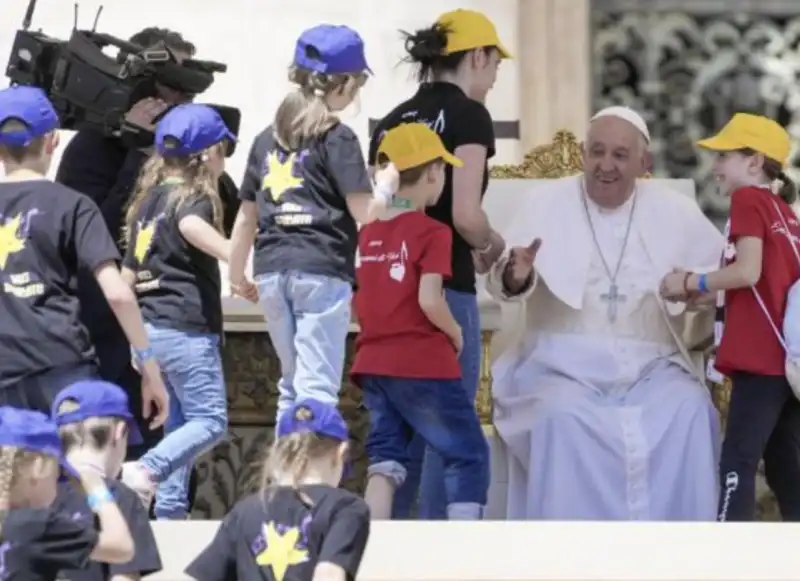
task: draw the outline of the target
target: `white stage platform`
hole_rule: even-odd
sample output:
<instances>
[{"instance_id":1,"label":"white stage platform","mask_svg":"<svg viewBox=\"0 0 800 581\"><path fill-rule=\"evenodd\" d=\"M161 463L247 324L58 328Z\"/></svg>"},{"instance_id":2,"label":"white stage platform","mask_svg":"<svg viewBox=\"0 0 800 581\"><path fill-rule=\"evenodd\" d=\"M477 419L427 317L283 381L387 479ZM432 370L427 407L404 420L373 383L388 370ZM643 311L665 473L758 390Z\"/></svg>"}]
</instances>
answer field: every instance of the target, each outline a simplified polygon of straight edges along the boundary
<instances>
[{"instance_id":1,"label":"white stage platform","mask_svg":"<svg viewBox=\"0 0 800 581\"><path fill-rule=\"evenodd\" d=\"M646 581L795 581L800 578L800 560L796 551L800 543L800 525L785 524L653 523L555 523L508 522L454 523L375 522L359 579L366 581ZM213 536L218 524L212 520L155 524L165 572L147 577L148 581L177 581L188 579L182 572L184 567Z\"/></svg>"}]
</instances>

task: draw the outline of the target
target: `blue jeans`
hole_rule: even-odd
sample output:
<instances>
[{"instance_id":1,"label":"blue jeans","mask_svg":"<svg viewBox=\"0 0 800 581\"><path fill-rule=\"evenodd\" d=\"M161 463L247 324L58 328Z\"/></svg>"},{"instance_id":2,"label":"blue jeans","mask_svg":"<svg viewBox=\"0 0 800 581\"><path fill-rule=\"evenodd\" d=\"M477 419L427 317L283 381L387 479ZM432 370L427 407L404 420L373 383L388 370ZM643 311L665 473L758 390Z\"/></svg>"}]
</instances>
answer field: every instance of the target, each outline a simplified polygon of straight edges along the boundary
<instances>
[{"instance_id":1,"label":"blue jeans","mask_svg":"<svg viewBox=\"0 0 800 581\"><path fill-rule=\"evenodd\" d=\"M455 512L470 512L473 518L480 518L487 494L486 480L488 447L472 403L461 386L461 379L417 379L384 377L367 375L360 379L365 404L370 413L370 431L366 445L370 463L369 474L382 474L400 484L405 480L409 446L413 437L418 436L442 459L446 506Z\"/></svg>"},{"instance_id":2,"label":"blue jeans","mask_svg":"<svg viewBox=\"0 0 800 581\"><path fill-rule=\"evenodd\" d=\"M351 314L352 287L349 282L333 277L291 271L257 276L256 280L265 314L266 322L271 341L281 364L281 377L278 383L278 418L298 400L313 399L334 404L338 404L346 354L346 345Z\"/></svg>"},{"instance_id":3,"label":"blue jeans","mask_svg":"<svg viewBox=\"0 0 800 581\"><path fill-rule=\"evenodd\" d=\"M405 482L396 492L393 508L393 518L403 520L414 519L413 508L418 495L417 517L424 520L442 520L447 518L447 503L445 489L444 465L441 456L426 446L424 439L419 435L413 439L409 447L409 460ZM481 350L480 317L476 295L462 292L445 289L445 296L450 309L455 319L462 329L464 345L459 361L462 375L461 385L471 402L475 400L480 379ZM489 484L489 459L487 450L486 461L486 489Z\"/></svg>"},{"instance_id":4,"label":"blue jeans","mask_svg":"<svg viewBox=\"0 0 800 581\"><path fill-rule=\"evenodd\" d=\"M190 470L195 459L222 439L227 431L227 402L220 347L220 337L214 334L192 333L147 325L149 340L161 369L164 381L170 397L169 417L164 427L165 437L139 460L159 484L156 492L155 513L157 519L184 519L187 513Z\"/></svg>"}]
</instances>

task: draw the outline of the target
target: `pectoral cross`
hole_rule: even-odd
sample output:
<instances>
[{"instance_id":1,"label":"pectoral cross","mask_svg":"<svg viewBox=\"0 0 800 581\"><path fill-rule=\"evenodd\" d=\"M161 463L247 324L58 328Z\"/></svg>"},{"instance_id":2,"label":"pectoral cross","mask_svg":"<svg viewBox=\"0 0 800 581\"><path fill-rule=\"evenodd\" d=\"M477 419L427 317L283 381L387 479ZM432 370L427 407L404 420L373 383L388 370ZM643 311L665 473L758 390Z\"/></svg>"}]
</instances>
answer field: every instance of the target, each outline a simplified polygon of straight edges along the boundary
<instances>
[{"instance_id":1,"label":"pectoral cross","mask_svg":"<svg viewBox=\"0 0 800 581\"><path fill-rule=\"evenodd\" d=\"M608 292L600 295L600 299L608 303L608 317L610 322L615 322L617 315L617 303L626 301L626 296L619 293L618 285L612 282Z\"/></svg>"}]
</instances>

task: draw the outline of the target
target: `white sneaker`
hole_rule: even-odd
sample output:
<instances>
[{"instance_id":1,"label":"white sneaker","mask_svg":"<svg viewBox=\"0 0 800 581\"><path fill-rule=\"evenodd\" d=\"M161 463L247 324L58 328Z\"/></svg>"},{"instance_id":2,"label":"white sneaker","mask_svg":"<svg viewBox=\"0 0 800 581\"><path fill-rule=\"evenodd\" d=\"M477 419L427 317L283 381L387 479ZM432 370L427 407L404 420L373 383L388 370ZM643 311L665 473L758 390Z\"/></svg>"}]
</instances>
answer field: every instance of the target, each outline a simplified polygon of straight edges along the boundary
<instances>
[{"instance_id":1,"label":"white sneaker","mask_svg":"<svg viewBox=\"0 0 800 581\"><path fill-rule=\"evenodd\" d=\"M122 465L121 481L130 488L137 494L145 509L149 510L152 503L155 492L156 486L146 468L137 462L127 462Z\"/></svg>"}]
</instances>

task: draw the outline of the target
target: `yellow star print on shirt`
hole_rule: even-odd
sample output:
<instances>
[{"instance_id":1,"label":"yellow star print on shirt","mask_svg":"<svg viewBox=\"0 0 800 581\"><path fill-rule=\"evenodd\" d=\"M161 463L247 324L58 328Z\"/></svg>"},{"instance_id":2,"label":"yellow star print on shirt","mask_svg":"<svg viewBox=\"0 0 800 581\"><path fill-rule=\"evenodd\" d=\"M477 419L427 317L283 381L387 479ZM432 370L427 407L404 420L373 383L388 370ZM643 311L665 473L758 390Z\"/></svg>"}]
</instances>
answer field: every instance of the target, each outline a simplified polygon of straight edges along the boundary
<instances>
[{"instance_id":1,"label":"yellow star print on shirt","mask_svg":"<svg viewBox=\"0 0 800 581\"><path fill-rule=\"evenodd\" d=\"M269 189L272 200L278 202L283 194L287 191L301 186L305 181L301 178L296 177L292 174L296 158L296 153L291 153L285 162L281 162L277 152L271 152L267 158L267 169L266 174L263 178L262 185L263 190Z\"/></svg>"},{"instance_id":2,"label":"yellow star print on shirt","mask_svg":"<svg viewBox=\"0 0 800 581\"><path fill-rule=\"evenodd\" d=\"M136 237L134 249L134 255L139 264L143 262L151 246L157 223L155 219L148 223L140 223Z\"/></svg>"},{"instance_id":3,"label":"yellow star print on shirt","mask_svg":"<svg viewBox=\"0 0 800 581\"><path fill-rule=\"evenodd\" d=\"M283 581L289 567L303 563L308 560L308 551L297 546L300 539L300 530L296 527L289 528L285 533L281 534L276 528L274 522L264 525L263 531L266 544L266 548L256 556L256 563L260 566L270 566L276 581Z\"/></svg>"},{"instance_id":4,"label":"yellow star print on shirt","mask_svg":"<svg viewBox=\"0 0 800 581\"><path fill-rule=\"evenodd\" d=\"M22 250L25 246L25 239L19 236L19 232L21 221L21 213L15 217L5 222L0 228L0 269L5 269L9 256Z\"/></svg>"}]
</instances>

